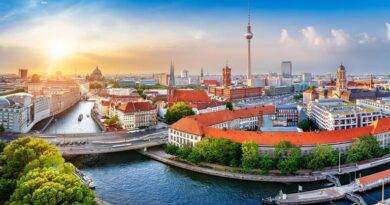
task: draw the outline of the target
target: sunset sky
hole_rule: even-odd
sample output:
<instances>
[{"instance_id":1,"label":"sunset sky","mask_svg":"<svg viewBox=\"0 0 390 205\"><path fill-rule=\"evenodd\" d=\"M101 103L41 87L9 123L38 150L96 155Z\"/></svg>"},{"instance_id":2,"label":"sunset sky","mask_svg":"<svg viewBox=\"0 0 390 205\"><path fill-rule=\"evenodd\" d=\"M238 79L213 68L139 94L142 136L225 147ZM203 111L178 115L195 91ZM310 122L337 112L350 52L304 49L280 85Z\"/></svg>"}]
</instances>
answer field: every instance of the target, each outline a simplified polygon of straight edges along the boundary
<instances>
[{"instance_id":1,"label":"sunset sky","mask_svg":"<svg viewBox=\"0 0 390 205\"><path fill-rule=\"evenodd\" d=\"M187 69L192 73L198 74L202 66L208 73L218 73L227 60L234 74L244 73L246 64L246 42L243 36L247 22L247 1L232 0L228 1L194 0L171 1L167 0L131 1L72 1L0 1L0 72L16 73L18 68L22 67L38 73L52 73L58 70L71 75L76 71L80 74L90 72L97 64L106 73L149 73L168 72L171 59L175 62L176 70ZM309 72L319 73L332 72L342 61L346 66L348 72L354 74L367 73L390 74L390 1L380 0L353 1L349 0L320 1L304 0L299 1L251 0L251 7L253 30L253 73L264 73L280 70L280 61L285 60L292 60L294 73Z\"/></svg>"}]
</instances>

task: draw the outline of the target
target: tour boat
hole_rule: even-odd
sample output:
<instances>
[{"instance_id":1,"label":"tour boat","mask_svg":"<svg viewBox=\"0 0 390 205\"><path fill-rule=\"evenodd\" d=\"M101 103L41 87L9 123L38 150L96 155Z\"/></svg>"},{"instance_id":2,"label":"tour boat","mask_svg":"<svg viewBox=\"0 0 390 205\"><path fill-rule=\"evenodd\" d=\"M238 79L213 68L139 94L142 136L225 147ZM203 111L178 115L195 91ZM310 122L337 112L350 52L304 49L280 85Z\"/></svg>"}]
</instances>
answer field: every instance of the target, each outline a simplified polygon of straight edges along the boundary
<instances>
[{"instance_id":1,"label":"tour boat","mask_svg":"<svg viewBox=\"0 0 390 205\"><path fill-rule=\"evenodd\" d=\"M82 122L83 116L83 114L80 114L78 118L79 123L81 120Z\"/></svg>"}]
</instances>

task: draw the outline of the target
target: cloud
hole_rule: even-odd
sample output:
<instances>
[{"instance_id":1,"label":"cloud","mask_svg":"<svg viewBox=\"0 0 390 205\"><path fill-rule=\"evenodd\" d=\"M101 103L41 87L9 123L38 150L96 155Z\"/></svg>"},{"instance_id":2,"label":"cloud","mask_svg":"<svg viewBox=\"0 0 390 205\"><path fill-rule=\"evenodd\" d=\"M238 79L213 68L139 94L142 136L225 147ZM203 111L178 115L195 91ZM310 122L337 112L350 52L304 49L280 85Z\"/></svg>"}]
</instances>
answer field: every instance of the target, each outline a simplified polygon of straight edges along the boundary
<instances>
[{"instance_id":1,"label":"cloud","mask_svg":"<svg viewBox=\"0 0 390 205\"><path fill-rule=\"evenodd\" d=\"M331 34L332 38L330 39L331 43L333 43L338 46L343 46L347 45L349 39L349 35L344 32L344 30L340 29L334 30L336 29L332 29L331 32Z\"/></svg>"},{"instance_id":2,"label":"cloud","mask_svg":"<svg viewBox=\"0 0 390 205\"><path fill-rule=\"evenodd\" d=\"M309 45L318 46L324 45L326 41L325 40L324 38L319 35L313 26L309 26L305 28L300 30L300 32L303 36L304 37L304 41L308 43Z\"/></svg>"},{"instance_id":3,"label":"cloud","mask_svg":"<svg viewBox=\"0 0 390 205\"><path fill-rule=\"evenodd\" d=\"M364 32L357 35L357 42L360 44L364 44L371 43L376 41L376 38L374 37L369 36L366 32Z\"/></svg>"},{"instance_id":4,"label":"cloud","mask_svg":"<svg viewBox=\"0 0 390 205\"><path fill-rule=\"evenodd\" d=\"M293 46L297 45L297 41L294 38L290 37L289 33L288 33L287 29L282 29L280 34L279 43L289 46Z\"/></svg>"},{"instance_id":5,"label":"cloud","mask_svg":"<svg viewBox=\"0 0 390 205\"><path fill-rule=\"evenodd\" d=\"M386 23L387 31L387 38L389 42L390 40L390 23Z\"/></svg>"},{"instance_id":6,"label":"cloud","mask_svg":"<svg viewBox=\"0 0 390 205\"><path fill-rule=\"evenodd\" d=\"M206 31L202 30L196 30L191 32L191 37L192 35L193 39L197 40L201 40L208 36L208 33Z\"/></svg>"}]
</instances>

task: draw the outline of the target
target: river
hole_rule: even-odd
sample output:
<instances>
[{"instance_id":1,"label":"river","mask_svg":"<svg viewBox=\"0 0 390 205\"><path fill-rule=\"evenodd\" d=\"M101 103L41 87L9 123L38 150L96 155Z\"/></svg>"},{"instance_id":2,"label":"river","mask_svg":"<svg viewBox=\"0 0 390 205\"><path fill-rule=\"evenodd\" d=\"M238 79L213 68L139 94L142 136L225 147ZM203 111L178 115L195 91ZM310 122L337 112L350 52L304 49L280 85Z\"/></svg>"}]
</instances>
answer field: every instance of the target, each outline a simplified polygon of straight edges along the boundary
<instances>
[{"instance_id":1,"label":"river","mask_svg":"<svg viewBox=\"0 0 390 205\"><path fill-rule=\"evenodd\" d=\"M239 204L260 204L263 197L273 196L281 190L288 193L295 192L298 190L298 184L283 184L271 183L251 182L227 179L200 174L165 165L165 164L152 160L141 155L134 151L126 152L102 155L99 158L97 165L86 167L81 167L81 170L91 177L94 181L96 185L96 191L97 196L114 205L163 204L211 204L216 205ZM79 114L89 114L93 104L92 102L80 102L70 110L64 114L58 117L57 122L52 124L46 131L46 133L77 133L100 132L99 128L92 119L85 116L81 122L76 121ZM362 195L369 204L372 204L380 199L380 189ZM318 183L302 183L303 191L326 186L326 182ZM388 185L386 189L386 198L390 197L390 189ZM342 178L343 183L349 182L349 175ZM338 201L337 204L351 204L346 201ZM382 167L378 169L383 169L387 167Z\"/></svg>"}]
</instances>

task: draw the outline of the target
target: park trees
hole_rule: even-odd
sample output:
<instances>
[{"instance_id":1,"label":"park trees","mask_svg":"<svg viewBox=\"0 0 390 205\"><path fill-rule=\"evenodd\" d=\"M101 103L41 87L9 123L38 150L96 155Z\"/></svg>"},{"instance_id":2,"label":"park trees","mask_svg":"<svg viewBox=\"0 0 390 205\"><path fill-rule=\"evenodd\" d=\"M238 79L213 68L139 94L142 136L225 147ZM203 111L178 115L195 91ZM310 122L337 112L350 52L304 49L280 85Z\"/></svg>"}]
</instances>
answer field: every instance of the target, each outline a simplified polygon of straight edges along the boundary
<instances>
[{"instance_id":1,"label":"park trees","mask_svg":"<svg viewBox=\"0 0 390 205\"><path fill-rule=\"evenodd\" d=\"M350 162L355 162L372 158L380 156L382 152L382 150L378 142L375 137L371 136L363 136L353 141L351 148L347 153L347 161Z\"/></svg>"},{"instance_id":2,"label":"park trees","mask_svg":"<svg viewBox=\"0 0 390 205\"><path fill-rule=\"evenodd\" d=\"M121 124L119 119L117 115L115 115L111 117L106 119L105 122L106 125L120 129L121 128Z\"/></svg>"},{"instance_id":3,"label":"park trees","mask_svg":"<svg viewBox=\"0 0 390 205\"><path fill-rule=\"evenodd\" d=\"M296 172L300 167L300 157L301 159L300 153L300 149L289 142L287 141L282 141L280 142L274 146L274 156L277 162L277 167L282 174L292 174Z\"/></svg>"},{"instance_id":4,"label":"park trees","mask_svg":"<svg viewBox=\"0 0 390 205\"><path fill-rule=\"evenodd\" d=\"M196 114L194 112L186 103L182 102L178 102L176 103L170 107L168 109L165 115L166 122L169 124L172 124L184 117L187 116Z\"/></svg>"},{"instance_id":5,"label":"park trees","mask_svg":"<svg viewBox=\"0 0 390 205\"><path fill-rule=\"evenodd\" d=\"M309 119L304 119L306 120L302 120L298 122L298 127L302 129L304 131L313 131L318 129L318 125L317 127L316 123Z\"/></svg>"},{"instance_id":6,"label":"park trees","mask_svg":"<svg viewBox=\"0 0 390 205\"><path fill-rule=\"evenodd\" d=\"M308 159L306 163L306 167L313 170L318 170L323 168L327 166L333 166L337 164L338 160L338 156L337 152L334 151L330 145L321 144L319 145L318 145L314 148L312 153L308 156Z\"/></svg>"},{"instance_id":7,"label":"park trees","mask_svg":"<svg viewBox=\"0 0 390 205\"><path fill-rule=\"evenodd\" d=\"M227 102L225 105L227 109L232 110L233 110L233 103L231 102Z\"/></svg>"},{"instance_id":8,"label":"park trees","mask_svg":"<svg viewBox=\"0 0 390 205\"><path fill-rule=\"evenodd\" d=\"M244 142L241 147L242 147L242 167L244 170L245 171L249 171L256 167L259 159L258 150L258 146L256 143L252 142Z\"/></svg>"}]
</instances>

